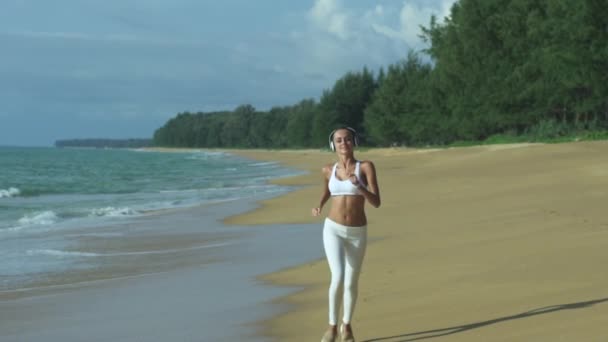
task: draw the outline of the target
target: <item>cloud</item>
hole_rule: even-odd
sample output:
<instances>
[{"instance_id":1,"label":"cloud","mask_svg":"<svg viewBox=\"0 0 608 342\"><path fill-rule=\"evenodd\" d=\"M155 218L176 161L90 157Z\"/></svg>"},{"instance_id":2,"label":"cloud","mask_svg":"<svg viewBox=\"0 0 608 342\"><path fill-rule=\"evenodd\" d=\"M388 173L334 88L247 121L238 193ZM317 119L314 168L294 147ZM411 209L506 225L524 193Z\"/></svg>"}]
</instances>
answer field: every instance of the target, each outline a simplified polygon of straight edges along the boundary
<instances>
[{"instance_id":1,"label":"cloud","mask_svg":"<svg viewBox=\"0 0 608 342\"><path fill-rule=\"evenodd\" d=\"M439 3L427 2L418 3L411 1L404 1L399 13L399 23L397 27L393 27L381 22L372 22L371 25L375 32L388 38L401 40L412 47L421 46L421 40L419 36L421 33L421 26L425 26L429 24L430 18L433 14L438 18L440 22L449 15L451 7L456 0L443 0ZM381 15L376 17L383 17Z\"/></svg>"},{"instance_id":2,"label":"cloud","mask_svg":"<svg viewBox=\"0 0 608 342\"><path fill-rule=\"evenodd\" d=\"M349 15L342 7L340 0L315 0L315 3L309 12L309 16L312 22L319 28L331 34L340 39L345 40L349 38L350 34L348 26L349 24Z\"/></svg>"},{"instance_id":3,"label":"cloud","mask_svg":"<svg viewBox=\"0 0 608 342\"><path fill-rule=\"evenodd\" d=\"M363 7L358 8L354 7L345 8L341 0L315 0L308 13L308 17L314 28L325 34L343 41L355 41L367 38L367 43L373 43L374 37L369 37L369 32L373 32L389 39L404 42L411 48L419 47L422 43L419 36L421 32L420 27L428 24L432 15L437 16L440 20L449 15L451 7L456 0L425 1L419 0L404 0L400 7L395 7L378 4L367 8Z\"/></svg>"},{"instance_id":4,"label":"cloud","mask_svg":"<svg viewBox=\"0 0 608 342\"><path fill-rule=\"evenodd\" d=\"M409 0L398 3L383 1L373 2L352 0L348 2L341 0L313 0L304 17L307 26L295 29L284 38L289 39L298 53L290 58L291 65L285 67L291 70L299 70L301 75L324 75L325 87L330 86L337 79L349 71L357 71L366 66L372 70L386 66L406 57L409 50L420 50L425 44L419 36L421 32L420 25L428 25L431 15L442 16L449 12L450 7L455 0Z\"/></svg>"},{"instance_id":5,"label":"cloud","mask_svg":"<svg viewBox=\"0 0 608 342\"><path fill-rule=\"evenodd\" d=\"M129 33L95 34L80 32L43 31L42 31L7 31L0 32L0 36L25 38L34 39L62 40L69 41L78 41L104 43L121 43L165 46L169 47L174 46L188 46L207 45L204 41L184 38L186 37L165 37L158 35L145 35Z\"/></svg>"}]
</instances>

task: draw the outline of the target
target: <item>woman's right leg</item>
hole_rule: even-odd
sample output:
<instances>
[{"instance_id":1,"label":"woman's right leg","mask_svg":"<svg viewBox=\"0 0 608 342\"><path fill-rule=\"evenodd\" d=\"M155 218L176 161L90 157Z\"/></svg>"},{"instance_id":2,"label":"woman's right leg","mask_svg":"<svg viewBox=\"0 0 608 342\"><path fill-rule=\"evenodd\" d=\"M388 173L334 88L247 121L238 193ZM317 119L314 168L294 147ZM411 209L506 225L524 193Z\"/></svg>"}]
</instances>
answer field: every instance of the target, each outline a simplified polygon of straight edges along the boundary
<instances>
[{"instance_id":1,"label":"woman's right leg","mask_svg":"<svg viewBox=\"0 0 608 342\"><path fill-rule=\"evenodd\" d=\"M326 219L323 230L323 240L325 252L331 273L331 280L329 288L329 324L334 326L337 325L338 315L342 295L341 295L344 276L344 248L341 239L342 239L337 233L333 221Z\"/></svg>"}]
</instances>

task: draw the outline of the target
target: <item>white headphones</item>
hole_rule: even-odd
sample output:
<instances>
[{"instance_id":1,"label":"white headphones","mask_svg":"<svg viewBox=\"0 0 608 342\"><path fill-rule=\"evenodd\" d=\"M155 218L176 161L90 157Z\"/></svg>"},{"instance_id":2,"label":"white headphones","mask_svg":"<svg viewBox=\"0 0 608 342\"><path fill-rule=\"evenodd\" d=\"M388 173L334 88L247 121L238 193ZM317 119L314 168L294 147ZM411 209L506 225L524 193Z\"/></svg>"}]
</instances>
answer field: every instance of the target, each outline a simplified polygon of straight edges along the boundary
<instances>
[{"instance_id":1,"label":"white headphones","mask_svg":"<svg viewBox=\"0 0 608 342\"><path fill-rule=\"evenodd\" d=\"M344 126L345 127L340 127L332 131L329 136L329 144L331 151L335 151L335 146L333 142L333 135L334 135L336 131L343 129L350 131L353 138L354 147L359 145L359 139L356 130L350 127Z\"/></svg>"}]
</instances>

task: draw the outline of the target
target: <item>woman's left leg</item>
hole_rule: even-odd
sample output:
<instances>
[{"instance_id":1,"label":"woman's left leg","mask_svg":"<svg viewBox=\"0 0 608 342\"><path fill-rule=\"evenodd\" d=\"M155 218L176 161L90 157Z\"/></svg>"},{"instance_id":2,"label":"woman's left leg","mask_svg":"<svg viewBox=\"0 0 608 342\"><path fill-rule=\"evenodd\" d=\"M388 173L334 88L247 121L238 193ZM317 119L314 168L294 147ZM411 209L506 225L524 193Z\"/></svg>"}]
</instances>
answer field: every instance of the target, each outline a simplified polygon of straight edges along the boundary
<instances>
[{"instance_id":1,"label":"woman's left leg","mask_svg":"<svg viewBox=\"0 0 608 342\"><path fill-rule=\"evenodd\" d=\"M365 254L367 242L367 226L360 227L349 227L347 230L347 235L344 247L345 254L344 277L344 301L343 324L350 324L354 311L358 295L358 283L363 261Z\"/></svg>"}]
</instances>

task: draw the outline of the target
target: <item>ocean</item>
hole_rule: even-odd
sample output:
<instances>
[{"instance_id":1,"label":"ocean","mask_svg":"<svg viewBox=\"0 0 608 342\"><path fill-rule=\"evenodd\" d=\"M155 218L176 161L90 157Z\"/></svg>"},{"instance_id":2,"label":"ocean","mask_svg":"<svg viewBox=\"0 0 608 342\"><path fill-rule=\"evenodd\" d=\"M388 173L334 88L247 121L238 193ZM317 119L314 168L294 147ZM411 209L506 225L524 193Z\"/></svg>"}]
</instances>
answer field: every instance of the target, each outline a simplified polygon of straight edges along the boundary
<instances>
[{"instance_id":1,"label":"ocean","mask_svg":"<svg viewBox=\"0 0 608 342\"><path fill-rule=\"evenodd\" d=\"M167 254L188 253L230 244L230 237L217 226L201 224L195 239L191 235L171 238L174 247L160 237L156 243L148 233L146 245L126 244L128 236L137 236L133 230L145 231L146 220L155 222L154 234L158 234L158 214L223 202L253 201L279 195L292 190L288 187L269 184L270 179L295 175L301 173L272 162L258 162L221 152L194 151L171 153L142 150L0 147L0 261L0 293L29 288L43 284L50 286L71 281L65 273L90 271L90 278L100 277L100 267L111 262L132 262L135 257L166 264ZM167 222L165 230L170 230L173 223ZM171 260L180 260L172 254ZM209 231L201 236L208 225Z\"/></svg>"}]
</instances>

